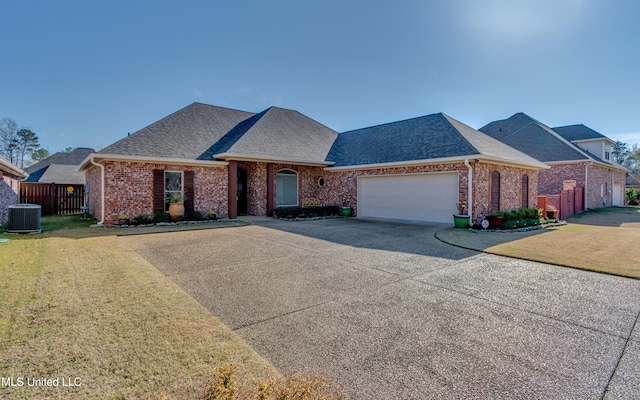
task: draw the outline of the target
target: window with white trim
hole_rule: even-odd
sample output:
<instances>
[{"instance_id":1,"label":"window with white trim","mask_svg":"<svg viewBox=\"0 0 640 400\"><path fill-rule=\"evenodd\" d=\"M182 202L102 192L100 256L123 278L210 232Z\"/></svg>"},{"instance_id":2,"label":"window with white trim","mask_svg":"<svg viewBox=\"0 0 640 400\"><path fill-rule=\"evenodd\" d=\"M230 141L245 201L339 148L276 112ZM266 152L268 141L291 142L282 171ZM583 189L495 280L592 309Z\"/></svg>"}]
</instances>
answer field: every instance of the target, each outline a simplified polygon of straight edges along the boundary
<instances>
[{"instance_id":1,"label":"window with white trim","mask_svg":"<svg viewBox=\"0 0 640 400\"><path fill-rule=\"evenodd\" d=\"M289 170L281 170L276 173L276 206L298 206L298 175L295 171Z\"/></svg>"},{"instance_id":2,"label":"window with white trim","mask_svg":"<svg viewBox=\"0 0 640 400\"><path fill-rule=\"evenodd\" d=\"M165 204L165 211L169 211L169 200L178 196L183 199L183 171L165 171L165 188L164 192Z\"/></svg>"}]
</instances>

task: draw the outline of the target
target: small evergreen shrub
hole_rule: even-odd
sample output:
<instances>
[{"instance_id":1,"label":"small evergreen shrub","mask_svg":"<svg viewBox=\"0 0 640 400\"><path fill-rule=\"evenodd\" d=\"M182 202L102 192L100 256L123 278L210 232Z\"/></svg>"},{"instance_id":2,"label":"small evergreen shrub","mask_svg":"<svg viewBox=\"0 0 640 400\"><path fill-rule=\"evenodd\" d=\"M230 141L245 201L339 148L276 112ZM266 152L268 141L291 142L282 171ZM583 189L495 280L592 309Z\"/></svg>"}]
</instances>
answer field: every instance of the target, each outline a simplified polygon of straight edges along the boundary
<instances>
[{"instance_id":1,"label":"small evergreen shrub","mask_svg":"<svg viewBox=\"0 0 640 400\"><path fill-rule=\"evenodd\" d=\"M171 220L171 218L169 214L165 212L161 211L157 211L156 213L155 211L153 218L153 222L157 223L162 222L170 222Z\"/></svg>"},{"instance_id":2,"label":"small evergreen shrub","mask_svg":"<svg viewBox=\"0 0 640 400\"><path fill-rule=\"evenodd\" d=\"M144 225L151 224L154 222L153 218L143 214L141 214L139 215L134 217L134 223L138 225Z\"/></svg>"},{"instance_id":3,"label":"small evergreen shrub","mask_svg":"<svg viewBox=\"0 0 640 400\"><path fill-rule=\"evenodd\" d=\"M533 207L505 212L497 212L493 214L502 216L502 221L501 228L506 229L512 229L530 226L541 225L541 210Z\"/></svg>"},{"instance_id":4,"label":"small evergreen shrub","mask_svg":"<svg viewBox=\"0 0 640 400\"><path fill-rule=\"evenodd\" d=\"M340 215L340 208L337 206L306 207L305 207L294 206L296 207L279 207L274 210L274 216L278 218L302 218L317 217L336 216Z\"/></svg>"},{"instance_id":5,"label":"small evergreen shrub","mask_svg":"<svg viewBox=\"0 0 640 400\"><path fill-rule=\"evenodd\" d=\"M185 219L189 221L203 221L204 219L204 214L201 212L196 210L189 213L187 215Z\"/></svg>"}]
</instances>

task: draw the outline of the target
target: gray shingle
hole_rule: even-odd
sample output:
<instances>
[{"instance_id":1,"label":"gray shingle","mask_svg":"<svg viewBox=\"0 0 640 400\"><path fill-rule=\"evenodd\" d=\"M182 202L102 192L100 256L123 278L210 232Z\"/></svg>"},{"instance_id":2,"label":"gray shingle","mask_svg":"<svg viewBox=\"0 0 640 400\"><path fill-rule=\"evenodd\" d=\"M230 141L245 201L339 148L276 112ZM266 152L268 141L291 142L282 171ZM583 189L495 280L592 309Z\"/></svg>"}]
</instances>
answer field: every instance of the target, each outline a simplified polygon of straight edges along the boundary
<instances>
[{"instance_id":1,"label":"gray shingle","mask_svg":"<svg viewBox=\"0 0 640 400\"><path fill-rule=\"evenodd\" d=\"M447 158L485 156L499 158L508 161L531 164L539 164L536 160L446 115L439 113L411 119L340 133L326 160L335 162L335 167L401 162Z\"/></svg>"},{"instance_id":2,"label":"gray shingle","mask_svg":"<svg viewBox=\"0 0 640 400\"><path fill-rule=\"evenodd\" d=\"M99 154L112 154L134 156L199 160L210 159L209 148L242 121L254 115L253 113L198 103L194 103L140 130L101 150Z\"/></svg>"},{"instance_id":3,"label":"gray shingle","mask_svg":"<svg viewBox=\"0 0 640 400\"><path fill-rule=\"evenodd\" d=\"M592 129L582 124L573 125L560 127L551 128L560 135L567 140L572 142L574 141L596 139L608 139L607 137Z\"/></svg>"},{"instance_id":4,"label":"gray shingle","mask_svg":"<svg viewBox=\"0 0 640 400\"><path fill-rule=\"evenodd\" d=\"M69 152L57 152L37 163L26 168L25 171L32 174L52 164L63 165L73 165L77 166L90 154L95 152L95 150L91 148L77 148Z\"/></svg>"},{"instance_id":5,"label":"gray shingle","mask_svg":"<svg viewBox=\"0 0 640 400\"><path fill-rule=\"evenodd\" d=\"M507 119L492 122L478 130L542 162L553 162L562 161L585 160L590 158L581 151L574 145L568 142L555 132L545 125L523 113L518 113Z\"/></svg>"}]
</instances>

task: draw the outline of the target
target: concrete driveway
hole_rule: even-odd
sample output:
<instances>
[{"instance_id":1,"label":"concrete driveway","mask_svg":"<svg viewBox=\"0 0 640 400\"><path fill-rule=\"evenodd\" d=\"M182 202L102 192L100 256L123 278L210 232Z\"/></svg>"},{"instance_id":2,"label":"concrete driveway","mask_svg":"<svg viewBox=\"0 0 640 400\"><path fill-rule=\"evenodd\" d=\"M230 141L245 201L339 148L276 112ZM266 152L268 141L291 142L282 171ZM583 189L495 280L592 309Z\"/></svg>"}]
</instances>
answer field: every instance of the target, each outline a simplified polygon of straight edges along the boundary
<instances>
[{"instance_id":1,"label":"concrete driveway","mask_svg":"<svg viewBox=\"0 0 640 400\"><path fill-rule=\"evenodd\" d=\"M439 227L367 221L352 219L288 222L254 217L252 226L121 238L184 289L282 371L317 372L339 383L351 397L364 399L489 398L640 399L640 281L479 253L446 245L433 238Z\"/></svg>"}]
</instances>

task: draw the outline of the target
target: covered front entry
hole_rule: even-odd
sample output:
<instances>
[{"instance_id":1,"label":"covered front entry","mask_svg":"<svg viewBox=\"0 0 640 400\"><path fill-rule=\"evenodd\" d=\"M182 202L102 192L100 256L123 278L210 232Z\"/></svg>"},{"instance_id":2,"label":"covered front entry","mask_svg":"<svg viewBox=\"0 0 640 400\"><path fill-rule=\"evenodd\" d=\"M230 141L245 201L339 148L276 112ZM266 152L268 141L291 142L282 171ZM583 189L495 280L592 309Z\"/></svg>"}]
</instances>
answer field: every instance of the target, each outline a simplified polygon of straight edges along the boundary
<instances>
[{"instance_id":1,"label":"covered front entry","mask_svg":"<svg viewBox=\"0 0 640 400\"><path fill-rule=\"evenodd\" d=\"M459 194L458 187L459 183L458 172L412 174L377 176L364 176L358 177L358 185L357 208L358 216L391 219L443 223L451 223L453 214L457 213L456 204Z\"/></svg>"}]
</instances>

